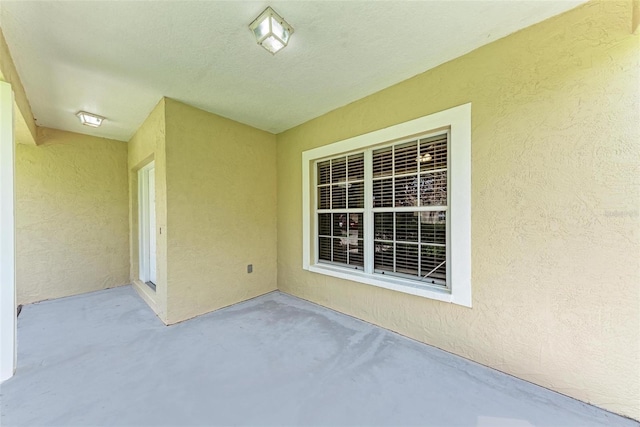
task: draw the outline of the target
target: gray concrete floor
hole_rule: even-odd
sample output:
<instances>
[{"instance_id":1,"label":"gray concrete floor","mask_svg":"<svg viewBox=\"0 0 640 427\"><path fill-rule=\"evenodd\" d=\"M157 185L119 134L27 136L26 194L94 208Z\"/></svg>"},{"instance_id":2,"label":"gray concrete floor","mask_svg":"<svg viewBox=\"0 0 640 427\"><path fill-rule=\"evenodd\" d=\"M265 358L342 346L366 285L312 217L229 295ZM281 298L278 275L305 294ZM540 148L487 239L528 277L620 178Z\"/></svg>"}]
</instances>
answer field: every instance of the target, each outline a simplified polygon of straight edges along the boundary
<instances>
[{"instance_id":1,"label":"gray concrete floor","mask_svg":"<svg viewBox=\"0 0 640 427\"><path fill-rule=\"evenodd\" d=\"M17 375L0 386L2 425L310 425L536 426L639 426L634 422L479 365L358 320L277 292L166 328L129 286L26 306L18 321L19 354Z\"/></svg>"}]
</instances>

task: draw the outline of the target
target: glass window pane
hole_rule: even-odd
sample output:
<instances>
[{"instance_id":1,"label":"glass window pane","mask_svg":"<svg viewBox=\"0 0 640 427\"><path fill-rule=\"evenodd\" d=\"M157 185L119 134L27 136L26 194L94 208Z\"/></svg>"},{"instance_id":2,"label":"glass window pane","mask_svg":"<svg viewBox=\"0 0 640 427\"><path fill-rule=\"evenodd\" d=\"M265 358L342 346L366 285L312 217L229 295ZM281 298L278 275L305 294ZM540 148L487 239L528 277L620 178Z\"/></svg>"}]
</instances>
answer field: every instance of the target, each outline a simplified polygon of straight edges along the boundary
<instances>
[{"instance_id":1,"label":"glass window pane","mask_svg":"<svg viewBox=\"0 0 640 427\"><path fill-rule=\"evenodd\" d=\"M346 184L339 184L335 185L332 185L332 202L331 209L342 209L346 208Z\"/></svg>"},{"instance_id":2,"label":"glass window pane","mask_svg":"<svg viewBox=\"0 0 640 427\"><path fill-rule=\"evenodd\" d=\"M342 182L346 181L346 160L345 156L340 158L331 160L331 173L332 171L331 180L332 183Z\"/></svg>"},{"instance_id":3,"label":"glass window pane","mask_svg":"<svg viewBox=\"0 0 640 427\"><path fill-rule=\"evenodd\" d=\"M319 257L317 257L321 260L327 261L331 261L331 238L321 237L319 239Z\"/></svg>"},{"instance_id":4,"label":"glass window pane","mask_svg":"<svg viewBox=\"0 0 640 427\"><path fill-rule=\"evenodd\" d=\"M418 267L418 244L408 244L396 243L396 272L406 274L417 276L419 274Z\"/></svg>"},{"instance_id":5,"label":"glass window pane","mask_svg":"<svg viewBox=\"0 0 640 427\"><path fill-rule=\"evenodd\" d=\"M426 283L432 283L432 280L437 279L442 280L446 280L446 247L437 246L421 245L421 270L420 274ZM429 273L429 277L423 277Z\"/></svg>"},{"instance_id":6,"label":"glass window pane","mask_svg":"<svg viewBox=\"0 0 640 427\"><path fill-rule=\"evenodd\" d=\"M373 206L377 208L378 207L391 207L393 204L393 183L391 178L387 179L373 181Z\"/></svg>"},{"instance_id":7,"label":"glass window pane","mask_svg":"<svg viewBox=\"0 0 640 427\"><path fill-rule=\"evenodd\" d=\"M424 171L447 168L447 135L445 134L429 138L423 139L420 142L420 170Z\"/></svg>"},{"instance_id":8,"label":"glass window pane","mask_svg":"<svg viewBox=\"0 0 640 427\"><path fill-rule=\"evenodd\" d=\"M320 162L317 164L317 168L318 184L326 184L330 183L330 161L326 161Z\"/></svg>"},{"instance_id":9,"label":"glass window pane","mask_svg":"<svg viewBox=\"0 0 640 427\"><path fill-rule=\"evenodd\" d=\"M349 234L350 238L355 239L361 239L364 237L362 228L363 224L363 214L359 213L348 213L349 221Z\"/></svg>"},{"instance_id":10,"label":"glass window pane","mask_svg":"<svg viewBox=\"0 0 640 427\"><path fill-rule=\"evenodd\" d=\"M333 214L327 213L322 213L318 215L318 231L319 235L327 236L331 236L331 215Z\"/></svg>"},{"instance_id":11,"label":"glass window pane","mask_svg":"<svg viewBox=\"0 0 640 427\"><path fill-rule=\"evenodd\" d=\"M348 232L348 228L347 219L348 215L344 213L333 213L333 237L346 237Z\"/></svg>"},{"instance_id":12,"label":"glass window pane","mask_svg":"<svg viewBox=\"0 0 640 427\"><path fill-rule=\"evenodd\" d=\"M330 207L330 187L326 186L328 187L319 187L318 190L318 209L329 209Z\"/></svg>"},{"instance_id":13,"label":"glass window pane","mask_svg":"<svg viewBox=\"0 0 640 427\"><path fill-rule=\"evenodd\" d=\"M395 201L394 206L398 207L417 206L418 202L418 181L417 176L409 176L405 177L399 177L395 178Z\"/></svg>"},{"instance_id":14,"label":"glass window pane","mask_svg":"<svg viewBox=\"0 0 640 427\"><path fill-rule=\"evenodd\" d=\"M347 262L347 256L348 238L333 238L333 260L334 262L346 264Z\"/></svg>"},{"instance_id":15,"label":"glass window pane","mask_svg":"<svg viewBox=\"0 0 640 427\"><path fill-rule=\"evenodd\" d=\"M383 242L374 242L374 268L377 270L393 271L393 265L394 247L393 243Z\"/></svg>"},{"instance_id":16,"label":"glass window pane","mask_svg":"<svg viewBox=\"0 0 640 427\"><path fill-rule=\"evenodd\" d=\"M363 221L363 214L359 213L352 213L348 215L349 219L348 257L349 255L348 263L351 265L363 266L363 235L362 231Z\"/></svg>"},{"instance_id":17,"label":"glass window pane","mask_svg":"<svg viewBox=\"0 0 640 427\"><path fill-rule=\"evenodd\" d=\"M427 243L446 244L446 211L429 211L429 212L420 212L420 223L421 234L420 239L421 243Z\"/></svg>"},{"instance_id":18,"label":"glass window pane","mask_svg":"<svg viewBox=\"0 0 640 427\"><path fill-rule=\"evenodd\" d=\"M407 241L418 242L418 212L398 212L395 214L396 222L396 240L401 241Z\"/></svg>"},{"instance_id":19,"label":"glass window pane","mask_svg":"<svg viewBox=\"0 0 640 427\"><path fill-rule=\"evenodd\" d=\"M447 206L447 171L442 171L440 172L422 174L421 177L420 200L422 206Z\"/></svg>"},{"instance_id":20,"label":"glass window pane","mask_svg":"<svg viewBox=\"0 0 640 427\"><path fill-rule=\"evenodd\" d=\"M375 240L387 240L391 241L394 240L393 227L393 223L394 213L390 212L384 212L380 213L374 213L374 235Z\"/></svg>"},{"instance_id":21,"label":"glass window pane","mask_svg":"<svg viewBox=\"0 0 640 427\"><path fill-rule=\"evenodd\" d=\"M388 176L392 175L393 171L393 151L392 146L373 151L373 176L376 177L384 176Z\"/></svg>"},{"instance_id":22,"label":"glass window pane","mask_svg":"<svg viewBox=\"0 0 640 427\"><path fill-rule=\"evenodd\" d=\"M364 182L356 182L348 185L348 208L364 208Z\"/></svg>"},{"instance_id":23,"label":"glass window pane","mask_svg":"<svg viewBox=\"0 0 640 427\"><path fill-rule=\"evenodd\" d=\"M357 155L352 155L348 157L348 180L351 181L356 180L360 180L364 179L364 154L359 154Z\"/></svg>"},{"instance_id":24,"label":"glass window pane","mask_svg":"<svg viewBox=\"0 0 640 427\"><path fill-rule=\"evenodd\" d=\"M358 266L363 267L364 264L363 259L363 249L364 247L362 238L357 240L352 240L349 245L348 252L349 262L348 260L349 265Z\"/></svg>"},{"instance_id":25,"label":"glass window pane","mask_svg":"<svg viewBox=\"0 0 640 427\"><path fill-rule=\"evenodd\" d=\"M394 164L395 166L394 174L401 174L417 172L418 160L417 141L413 141L411 142L395 146Z\"/></svg>"}]
</instances>

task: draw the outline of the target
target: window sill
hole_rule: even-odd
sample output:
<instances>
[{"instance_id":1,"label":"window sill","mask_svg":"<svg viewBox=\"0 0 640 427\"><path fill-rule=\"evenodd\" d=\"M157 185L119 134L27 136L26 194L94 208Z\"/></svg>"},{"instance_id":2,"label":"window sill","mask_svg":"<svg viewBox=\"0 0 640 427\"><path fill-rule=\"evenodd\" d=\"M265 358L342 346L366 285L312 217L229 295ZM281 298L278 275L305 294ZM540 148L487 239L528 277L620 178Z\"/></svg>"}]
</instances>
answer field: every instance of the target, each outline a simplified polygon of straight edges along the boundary
<instances>
[{"instance_id":1,"label":"window sill","mask_svg":"<svg viewBox=\"0 0 640 427\"><path fill-rule=\"evenodd\" d=\"M323 264L316 264L308 266L308 271L334 277L366 284L409 294L440 301L458 304L470 307L470 304L466 304L457 302L452 293L447 289L438 289L427 284L423 286L418 285L412 281L390 276L386 277L382 277L378 274L368 274L361 271Z\"/></svg>"}]
</instances>

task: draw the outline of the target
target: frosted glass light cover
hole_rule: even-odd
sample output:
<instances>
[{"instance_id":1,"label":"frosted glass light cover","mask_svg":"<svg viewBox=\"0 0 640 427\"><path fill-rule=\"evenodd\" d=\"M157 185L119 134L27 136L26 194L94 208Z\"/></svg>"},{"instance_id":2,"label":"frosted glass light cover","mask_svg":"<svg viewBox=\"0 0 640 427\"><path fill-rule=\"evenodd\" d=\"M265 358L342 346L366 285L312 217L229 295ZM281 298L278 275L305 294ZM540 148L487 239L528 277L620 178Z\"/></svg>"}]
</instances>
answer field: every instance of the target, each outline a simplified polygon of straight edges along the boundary
<instances>
[{"instance_id":1,"label":"frosted glass light cover","mask_svg":"<svg viewBox=\"0 0 640 427\"><path fill-rule=\"evenodd\" d=\"M269 24L269 20L268 19L264 19L254 30L254 34L257 40L263 40L266 35L270 32Z\"/></svg>"},{"instance_id":2,"label":"frosted glass light cover","mask_svg":"<svg viewBox=\"0 0 640 427\"><path fill-rule=\"evenodd\" d=\"M94 127L99 127L102 123L105 118L88 112L80 111L76 115L80 120L82 124L87 126Z\"/></svg>"},{"instance_id":3,"label":"frosted glass light cover","mask_svg":"<svg viewBox=\"0 0 640 427\"><path fill-rule=\"evenodd\" d=\"M288 41L289 36L288 32L275 18L271 17L271 19L272 33L279 39L286 44Z\"/></svg>"},{"instance_id":4,"label":"frosted glass light cover","mask_svg":"<svg viewBox=\"0 0 640 427\"><path fill-rule=\"evenodd\" d=\"M268 37L262 42L262 46L270 52L274 54L280 50L285 46L285 45L273 35Z\"/></svg>"},{"instance_id":5,"label":"frosted glass light cover","mask_svg":"<svg viewBox=\"0 0 640 427\"><path fill-rule=\"evenodd\" d=\"M279 15L271 8L267 7L249 26L259 44L269 52L274 54L286 46L294 29Z\"/></svg>"}]
</instances>

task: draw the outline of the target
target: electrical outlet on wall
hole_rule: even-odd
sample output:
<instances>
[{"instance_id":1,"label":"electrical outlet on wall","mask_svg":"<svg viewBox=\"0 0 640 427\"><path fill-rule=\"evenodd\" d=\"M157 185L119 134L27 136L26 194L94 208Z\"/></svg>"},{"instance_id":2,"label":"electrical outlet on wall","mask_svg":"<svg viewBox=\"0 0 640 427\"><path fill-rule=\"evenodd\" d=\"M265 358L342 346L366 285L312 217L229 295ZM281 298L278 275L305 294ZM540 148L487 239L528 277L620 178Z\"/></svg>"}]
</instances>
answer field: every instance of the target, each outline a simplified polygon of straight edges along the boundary
<instances>
[{"instance_id":1,"label":"electrical outlet on wall","mask_svg":"<svg viewBox=\"0 0 640 427\"><path fill-rule=\"evenodd\" d=\"M253 266L252 264L248 264L247 267L247 273L252 273L253 271Z\"/></svg>"}]
</instances>

